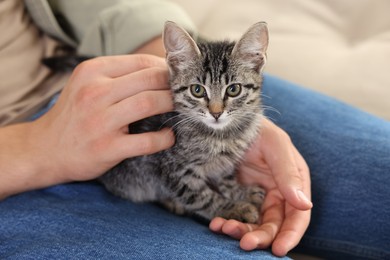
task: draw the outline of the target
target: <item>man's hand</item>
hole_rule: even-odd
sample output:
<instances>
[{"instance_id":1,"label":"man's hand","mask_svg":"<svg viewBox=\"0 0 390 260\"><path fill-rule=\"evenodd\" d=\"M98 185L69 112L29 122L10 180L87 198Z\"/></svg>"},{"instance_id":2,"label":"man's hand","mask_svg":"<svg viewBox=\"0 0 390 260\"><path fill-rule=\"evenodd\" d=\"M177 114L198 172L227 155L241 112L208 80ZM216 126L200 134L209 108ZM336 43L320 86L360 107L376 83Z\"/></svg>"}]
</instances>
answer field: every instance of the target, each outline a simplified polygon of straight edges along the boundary
<instances>
[{"instance_id":1,"label":"man's hand","mask_svg":"<svg viewBox=\"0 0 390 260\"><path fill-rule=\"evenodd\" d=\"M154 132L132 135L128 135L128 124L150 116L170 111L173 107L171 95L168 89L168 73L164 60L154 56L144 55L128 55L124 56L100 57L81 64L76 68L69 82L55 106L38 122L39 130L47 129L44 139L38 143L48 143L40 147L42 153L53 159L52 167L63 173L70 180L88 180L96 177L126 158L158 152L173 145L174 140L172 132L166 129L159 132ZM54 147L59 152L53 151Z\"/></svg>"},{"instance_id":2,"label":"man's hand","mask_svg":"<svg viewBox=\"0 0 390 260\"><path fill-rule=\"evenodd\" d=\"M251 185L256 184L264 188L267 192L261 211L262 218L260 224L249 224L243 223L233 220L227 220L220 218L215 218L210 224L210 229L215 232L226 234L234 238L239 239L241 248L245 250L264 249L272 246L272 252L278 256L284 256L293 248L298 244L309 224L312 204L309 199L311 195L309 170L307 165L302 157L292 143L288 135L281 129L268 120L264 119L260 135L246 155L239 169L239 177L242 183Z\"/></svg>"},{"instance_id":3,"label":"man's hand","mask_svg":"<svg viewBox=\"0 0 390 260\"><path fill-rule=\"evenodd\" d=\"M92 179L97 177L124 159L130 157L154 153L170 147L175 142L172 130L164 129L160 131L141 134L128 134L128 124L150 116L173 110L172 98L168 86L168 71L163 59L148 55L126 55L124 56L101 57L84 62L76 68L54 107L46 114L36 121L7 127L0 130L0 199L19 192L39 188L70 181L79 181Z\"/></svg>"}]
</instances>

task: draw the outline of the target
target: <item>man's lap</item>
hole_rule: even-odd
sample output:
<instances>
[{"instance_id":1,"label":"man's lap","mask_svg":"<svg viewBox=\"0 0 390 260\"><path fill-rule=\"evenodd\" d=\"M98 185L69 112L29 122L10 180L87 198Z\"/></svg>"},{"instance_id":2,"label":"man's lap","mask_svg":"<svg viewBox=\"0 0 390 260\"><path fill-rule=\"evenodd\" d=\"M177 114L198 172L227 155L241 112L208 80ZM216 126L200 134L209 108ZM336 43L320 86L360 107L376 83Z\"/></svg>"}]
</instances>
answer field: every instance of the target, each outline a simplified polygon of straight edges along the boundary
<instances>
[{"instance_id":1,"label":"man's lap","mask_svg":"<svg viewBox=\"0 0 390 260\"><path fill-rule=\"evenodd\" d=\"M386 236L390 231L390 224L386 220L389 213L390 132L389 123L345 105L332 99L270 76L266 74L264 88L264 104L275 108L279 113L266 108L266 114L289 133L293 141L308 163L311 170L314 208L311 224L299 248L307 252L318 252L322 248L324 254L333 257L360 255L366 257L380 258L388 255L390 242ZM251 258L274 259L268 251L245 252L239 249L238 241L210 232L206 226L188 218L176 216L152 204L134 204L108 194L99 184L92 182L61 185L12 197L0 203L0 257L21 258L108 258L199 259L207 256L207 259L222 258L232 259Z\"/></svg>"},{"instance_id":2,"label":"man's lap","mask_svg":"<svg viewBox=\"0 0 390 260\"><path fill-rule=\"evenodd\" d=\"M213 234L206 225L199 223L191 218L176 216L153 204L135 204L109 194L100 184L93 182L85 182L55 186L51 188L29 192L9 198L0 204L0 258L25 259L100 259L104 258L123 259L252 259L276 259L272 254L266 251L245 252L239 248L239 242L222 235Z\"/></svg>"}]
</instances>

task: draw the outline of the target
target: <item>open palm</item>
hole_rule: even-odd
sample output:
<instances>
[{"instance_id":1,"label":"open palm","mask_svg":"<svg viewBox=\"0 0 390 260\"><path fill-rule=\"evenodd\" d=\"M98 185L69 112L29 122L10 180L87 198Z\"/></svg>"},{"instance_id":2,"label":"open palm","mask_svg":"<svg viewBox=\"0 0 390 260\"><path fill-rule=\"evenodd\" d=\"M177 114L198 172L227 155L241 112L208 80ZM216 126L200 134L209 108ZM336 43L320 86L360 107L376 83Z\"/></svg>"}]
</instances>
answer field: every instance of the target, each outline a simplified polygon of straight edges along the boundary
<instances>
[{"instance_id":1,"label":"open palm","mask_svg":"<svg viewBox=\"0 0 390 260\"><path fill-rule=\"evenodd\" d=\"M266 190L267 194L261 209L262 218L259 224L248 224L239 222L235 220L227 220L220 218L214 218L210 224L210 229L216 232L225 234L240 240L240 247L245 250L263 249L272 246L272 252L276 255L281 256L285 255L298 244L308 226L310 219L310 210L313 204L309 201L310 195L310 181L309 170L304 160L292 143L288 135L281 129L265 118L263 121L263 127L258 138L245 156L238 173L240 181L244 184L251 185L258 185L262 187Z\"/></svg>"}]
</instances>

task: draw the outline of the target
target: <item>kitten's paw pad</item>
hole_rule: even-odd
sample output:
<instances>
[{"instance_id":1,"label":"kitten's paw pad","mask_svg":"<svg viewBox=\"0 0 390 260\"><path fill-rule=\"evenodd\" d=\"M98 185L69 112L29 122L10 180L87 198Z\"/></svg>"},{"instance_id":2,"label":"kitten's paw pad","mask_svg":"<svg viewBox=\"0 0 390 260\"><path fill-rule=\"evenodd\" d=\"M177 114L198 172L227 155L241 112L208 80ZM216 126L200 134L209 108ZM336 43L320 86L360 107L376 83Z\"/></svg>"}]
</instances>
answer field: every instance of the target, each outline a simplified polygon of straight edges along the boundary
<instances>
[{"instance_id":1,"label":"kitten's paw pad","mask_svg":"<svg viewBox=\"0 0 390 260\"><path fill-rule=\"evenodd\" d=\"M183 206L178 204L173 201L169 200L159 202L163 205L161 206L163 206L171 212L178 215L182 215L186 214L186 211Z\"/></svg>"},{"instance_id":2,"label":"kitten's paw pad","mask_svg":"<svg viewBox=\"0 0 390 260\"><path fill-rule=\"evenodd\" d=\"M256 186L252 186L254 187L250 187L248 193L248 201L259 208L260 208L263 203L265 197L265 193L266 194L264 189Z\"/></svg>"},{"instance_id":3,"label":"kitten's paw pad","mask_svg":"<svg viewBox=\"0 0 390 260\"><path fill-rule=\"evenodd\" d=\"M246 223L257 223L259 219L259 209L251 203L245 202L236 202L232 208L227 210L222 211L218 216L228 219L233 219Z\"/></svg>"}]
</instances>

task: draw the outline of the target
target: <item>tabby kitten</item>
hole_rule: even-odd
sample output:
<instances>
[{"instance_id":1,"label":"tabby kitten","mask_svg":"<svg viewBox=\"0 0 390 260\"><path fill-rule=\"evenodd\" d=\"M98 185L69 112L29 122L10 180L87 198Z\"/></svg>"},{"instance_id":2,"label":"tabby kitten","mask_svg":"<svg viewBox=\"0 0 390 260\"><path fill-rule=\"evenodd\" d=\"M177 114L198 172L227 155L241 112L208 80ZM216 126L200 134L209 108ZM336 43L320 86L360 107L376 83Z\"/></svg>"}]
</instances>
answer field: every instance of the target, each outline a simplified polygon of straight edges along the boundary
<instances>
[{"instance_id":1,"label":"tabby kitten","mask_svg":"<svg viewBox=\"0 0 390 260\"><path fill-rule=\"evenodd\" d=\"M265 191L258 187L243 187L236 181L235 170L243 155L258 134L262 117L260 94L262 82L261 72L266 60L266 51L268 43L268 31L265 23L257 23L248 30L237 43L229 42L210 42L196 43L186 31L172 22L166 22L163 36L170 76L170 84L174 100L175 112L156 116L142 120L129 126L129 133L139 133L158 130L162 127L171 127L176 135L176 143L172 148L155 154L126 159L101 177L101 181L110 192L135 202L157 201L178 214L195 214L207 219L219 216L229 219L236 219L243 222L256 223L259 217L258 211L264 198Z\"/></svg>"}]
</instances>

